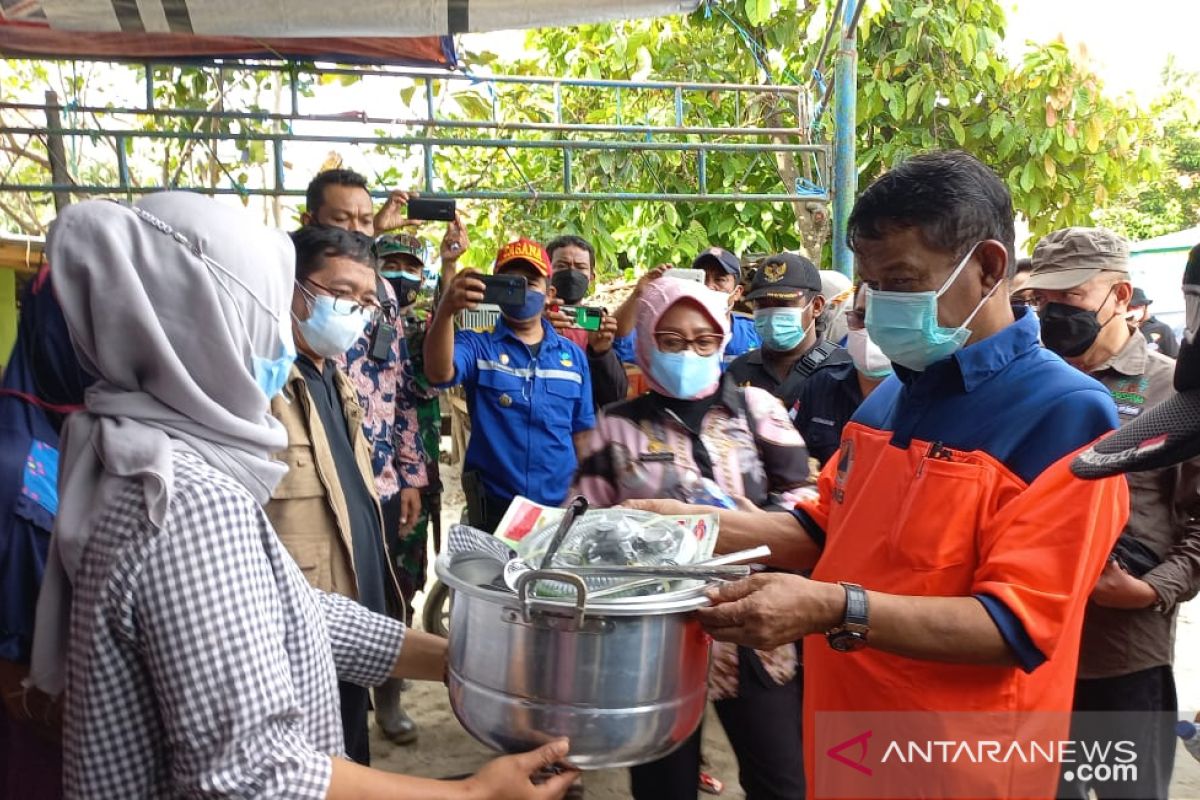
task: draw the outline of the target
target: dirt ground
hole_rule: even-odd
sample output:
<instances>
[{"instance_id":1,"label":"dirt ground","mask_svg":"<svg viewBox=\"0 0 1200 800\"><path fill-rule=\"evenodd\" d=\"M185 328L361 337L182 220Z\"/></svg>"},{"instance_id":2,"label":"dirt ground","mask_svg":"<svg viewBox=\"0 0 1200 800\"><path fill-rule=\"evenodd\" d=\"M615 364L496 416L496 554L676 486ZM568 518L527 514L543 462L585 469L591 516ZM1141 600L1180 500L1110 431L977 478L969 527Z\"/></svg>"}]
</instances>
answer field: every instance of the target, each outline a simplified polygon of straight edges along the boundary
<instances>
[{"instance_id":1,"label":"dirt ground","mask_svg":"<svg viewBox=\"0 0 1200 800\"><path fill-rule=\"evenodd\" d=\"M450 707L445 688L439 684L419 683L403 695L405 707L419 726L420 738L416 744L406 747L394 746L375 731L372 736L372 765L388 770L426 777L460 776L473 772L494 754L475 741L459 726ZM1187 605L1180 614L1176 645L1176 679L1182 716L1192 717L1200 707L1200 605ZM745 796L737 782L737 765L720 725L710 707L704 729L705 735L704 754L709 763L708 771L725 783L724 799L739 800ZM607 770L585 773L583 780L588 800L616 800L629 797L627 770ZM1177 800L1200 800L1200 764L1179 745L1170 797ZM457 519L463 500L456 467L443 465L443 478L446 484L444 526ZM416 616L420 620L420 596Z\"/></svg>"}]
</instances>

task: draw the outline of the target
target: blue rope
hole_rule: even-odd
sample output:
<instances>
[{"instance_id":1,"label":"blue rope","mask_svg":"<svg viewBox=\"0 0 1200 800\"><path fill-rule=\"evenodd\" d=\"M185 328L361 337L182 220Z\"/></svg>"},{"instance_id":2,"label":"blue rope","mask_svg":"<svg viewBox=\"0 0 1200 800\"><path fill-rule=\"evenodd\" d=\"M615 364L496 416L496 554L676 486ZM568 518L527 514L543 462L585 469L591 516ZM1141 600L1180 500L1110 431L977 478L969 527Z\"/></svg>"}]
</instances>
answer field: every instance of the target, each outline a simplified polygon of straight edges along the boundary
<instances>
[{"instance_id":1,"label":"blue rope","mask_svg":"<svg viewBox=\"0 0 1200 800\"><path fill-rule=\"evenodd\" d=\"M769 55L769 51L755 40L749 32L720 5L716 5L717 10L737 31L757 64L767 77L767 84L773 83L770 71L763 58ZM784 76L791 84L800 84L799 79L785 66L782 71ZM705 19L711 19L711 10L714 5L713 0L705 0Z\"/></svg>"}]
</instances>

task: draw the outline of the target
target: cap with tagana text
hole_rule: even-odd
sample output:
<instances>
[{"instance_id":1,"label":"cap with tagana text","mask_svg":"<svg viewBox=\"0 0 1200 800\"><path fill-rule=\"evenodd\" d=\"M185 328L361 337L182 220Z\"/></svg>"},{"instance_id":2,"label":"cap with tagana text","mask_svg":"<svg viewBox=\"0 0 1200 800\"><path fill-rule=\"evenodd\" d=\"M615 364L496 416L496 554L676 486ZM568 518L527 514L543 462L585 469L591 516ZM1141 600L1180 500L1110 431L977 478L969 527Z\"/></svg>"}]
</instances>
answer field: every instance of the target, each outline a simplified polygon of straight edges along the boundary
<instances>
[{"instance_id":1,"label":"cap with tagana text","mask_svg":"<svg viewBox=\"0 0 1200 800\"><path fill-rule=\"evenodd\" d=\"M792 299L806 292L821 292L823 288L821 273L812 262L801 256L787 252L770 256L760 263L751 282L746 298L751 301L761 299Z\"/></svg>"},{"instance_id":2,"label":"cap with tagana text","mask_svg":"<svg viewBox=\"0 0 1200 800\"><path fill-rule=\"evenodd\" d=\"M1160 469L1200 456L1200 346L1195 339L1200 326L1200 244L1191 250L1183 278L1183 289L1186 311L1185 329L1176 363L1174 386L1177 393L1161 403L1146 410L1131 422L1106 437L1099 440L1073 460L1071 470L1078 477L1091 479L1107 477L1115 474Z\"/></svg>"},{"instance_id":3,"label":"cap with tagana text","mask_svg":"<svg viewBox=\"0 0 1200 800\"><path fill-rule=\"evenodd\" d=\"M741 263L737 256L725 249L713 246L707 249L696 256L691 265L691 269L702 269L711 264L718 266L727 273L741 279Z\"/></svg>"},{"instance_id":4,"label":"cap with tagana text","mask_svg":"<svg viewBox=\"0 0 1200 800\"><path fill-rule=\"evenodd\" d=\"M1039 241L1032 254L1032 271L1022 290L1040 290L1061 291L1078 287L1105 271L1129 273L1129 244L1124 238L1106 228L1069 227L1052 232Z\"/></svg>"},{"instance_id":5,"label":"cap with tagana text","mask_svg":"<svg viewBox=\"0 0 1200 800\"><path fill-rule=\"evenodd\" d=\"M551 275L550 259L545 249L537 242L525 238L521 238L503 246L499 251L495 263L494 272L498 272L502 268L514 262L521 261L527 263L547 278Z\"/></svg>"}]
</instances>

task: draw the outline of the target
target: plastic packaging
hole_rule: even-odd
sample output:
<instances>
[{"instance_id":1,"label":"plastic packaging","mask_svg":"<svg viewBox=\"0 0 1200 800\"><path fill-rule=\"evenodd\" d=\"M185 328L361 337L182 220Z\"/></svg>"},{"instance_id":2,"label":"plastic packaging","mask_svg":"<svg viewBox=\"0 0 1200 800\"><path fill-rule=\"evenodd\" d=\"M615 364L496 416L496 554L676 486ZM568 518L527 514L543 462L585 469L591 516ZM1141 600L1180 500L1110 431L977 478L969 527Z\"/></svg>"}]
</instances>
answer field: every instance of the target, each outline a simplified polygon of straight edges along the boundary
<instances>
[{"instance_id":1,"label":"plastic packaging","mask_svg":"<svg viewBox=\"0 0 1200 800\"><path fill-rule=\"evenodd\" d=\"M711 556L714 536L698 541L691 528L672 518L635 510L612 508L591 510L577 520L567 533L552 561L551 567L598 566L648 566L691 563ZM523 557L528 563L539 563L554 534L555 525L548 525L531 533L526 539ZM583 579L589 590L605 589L629 580L628 578L588 576ZM538 583L534 591L538 596L559 596L569 592L569 587L552 581ZM665 580L654 586L643 586L630 592L630 596L658 594L670 586L692 585ZM626 597L626 593L612 595L613 601Z\"/></svg>"},{"instance_id":2,"label":"plastic packaging","mask_svg":"<svg viewBox=\"0 0 1200 800\"><path fill-rule=\"evenodd\" d=\"M698 480L694 478L683 485L683 495L680 499L693 504L712 506L724 509L736 509L736 504L732 498L713 481L708 478L702 478Z\"/></svg>"},{"instance_id":3,"label":"plastic packaging","mask_svg":"<svg viewBox=\"0 0 1200 800\"><path fill-rule=\"evenodd\" d=\"M612 566L675 564L691 563L696 558L696 543L684 527L671 519L646 512L618 509L593 509L578 519L568 532L553 560L553 566L607 565ZM531 533L523 558L536 564L549 545L554 532L552 525Z\"/></svg>"},{"instance_id":4,"label":"plastic packaging","mask_svg":"<svg viewBox=\"0 0 1200 800\"><path fill-rule=\"evenodd\" d=\"M1181 720L1176 723L1176 733L1182 741L1185 748L1193 758L1200 762L1200 730L1195 723L1185 720Z\"/></svg>"}]
</instances>

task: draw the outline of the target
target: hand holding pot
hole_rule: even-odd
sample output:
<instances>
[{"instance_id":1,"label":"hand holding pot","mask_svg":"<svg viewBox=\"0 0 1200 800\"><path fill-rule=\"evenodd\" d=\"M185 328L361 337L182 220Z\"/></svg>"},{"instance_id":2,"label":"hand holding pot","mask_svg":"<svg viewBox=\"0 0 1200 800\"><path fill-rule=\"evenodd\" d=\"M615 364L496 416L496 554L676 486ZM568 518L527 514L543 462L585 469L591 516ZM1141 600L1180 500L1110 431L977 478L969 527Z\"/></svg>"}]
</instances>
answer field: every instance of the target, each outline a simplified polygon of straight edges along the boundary
<instances>
[{"instance_id":1,"label":"hand holding pot","mask_svg":"<svg viewBox=\"0 0 1200 800\"><path fill-rule=\"evenodd\" d=\"M543 778L538 773L559 763L567 754L569 747L567 739L559 739L530 752L498 758L488 763L466 782L469 787L469 797L485 800L556 800L563 797L578 776L578 771L569 770ZM534 784L535 776L540 780Z\"/></svg>"},{"instance_id":2,"label":"hand holding pot","mask_svg":"<svg viewBox=\"0 0 1200 800\"><path fill-rule=\"evenodd\" d=\"M812 581L797 575L782 572L756 575L711 589L707 594L713 603L712 607L699 609L696 614L704 628L713 638L763 650L798 641L808 634L824 632L836 626L843 618L845 607L844 591L840 585Z\"/></svg>"}]
</instances>

